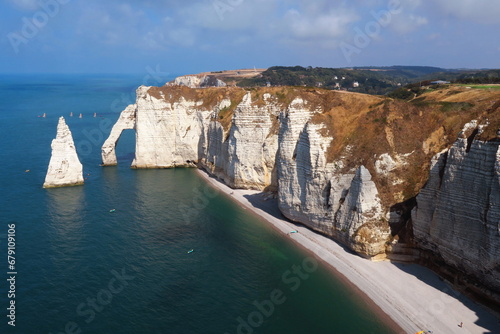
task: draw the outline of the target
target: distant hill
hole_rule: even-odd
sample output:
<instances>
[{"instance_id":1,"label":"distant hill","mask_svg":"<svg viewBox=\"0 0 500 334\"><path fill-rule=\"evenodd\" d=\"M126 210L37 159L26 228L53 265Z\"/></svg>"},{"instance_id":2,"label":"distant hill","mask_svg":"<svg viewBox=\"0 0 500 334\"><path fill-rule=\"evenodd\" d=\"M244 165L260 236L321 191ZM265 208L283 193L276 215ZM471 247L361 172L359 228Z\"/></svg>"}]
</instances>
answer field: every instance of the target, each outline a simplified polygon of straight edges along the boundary
<instances>
[{"instance_id":1,"label":"distant hill","mask_svg":"<svg viewBox=\"0 0 500 334\"><path fill-rule=\"evenodd\" d=\"M500 69L446 69L428 66L398 66L376 67L331 68L292 66L294 67L275 66L267 69L247 69L216 71L182 76L176 81L172 81L171 85L177 82L191 82L193 78L203 79L207 82L214 82L219 79L229 86L250 87L302 86L341 90L377 95L385 95L398 90L413 89L412 84L427 84L432 81L439 80L449 81L454 83L475 84L491 84L500 83ZM401 90L397 95L412 95Z\"/></svg>"},{"instance_id":2,"label":"distant hill","mask_svg":"<svg viewBox=\"0 0 500 334\"><path fill-rule=\"evenodd\" d=\"M321 87L329 89L338 89L370 94L383 95L409 84L421 81L443 80L464 83L500 83L500 70L473 70L447 69L425 66L405 66L371 67L337 68L306 67L296 66L292 67L274 66L251 78L241 78L235 82L237 86L244 87L279 86L300 86Z\"/></svg>"}]
</instances>

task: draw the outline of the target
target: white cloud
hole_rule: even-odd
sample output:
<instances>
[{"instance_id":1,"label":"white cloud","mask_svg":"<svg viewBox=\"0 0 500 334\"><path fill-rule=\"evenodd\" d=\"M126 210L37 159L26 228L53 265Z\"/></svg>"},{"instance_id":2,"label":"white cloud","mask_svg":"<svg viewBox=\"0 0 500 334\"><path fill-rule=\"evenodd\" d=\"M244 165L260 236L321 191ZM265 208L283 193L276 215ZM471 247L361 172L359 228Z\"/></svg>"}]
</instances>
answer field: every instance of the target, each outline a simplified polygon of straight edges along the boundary
<instances>
[{"instance_id":1,"label":"white cloud","mask_svg":"<svg viewBox=\"0 0 500 334\"><path fill-rule=\"evenodd\" d=\"M283 43L290 47L299 48L305 45L314 47L315 43L320 48L333 48L347 35L353 33L351 24L360 19L354 9L342 2L335 2L324 0L311 1L301 0L213 0L189 2L170 1L158 3L146 1L144 4L130 1L120 2L112 0L104 3L90 1L84 4L77 3L81 9L77 33L104 46L123 46L132 45L149 50L158 50L175 46L188 47L201 47L201 45L217 47L232 45L244 45L243 40L255 45L266 45L266 43ZM214 5L219 2L226 5L222 10Z\"/></svg>"},{"instance_id":2,"label":"white cloud","mask_svg":"<svg viewBox=\"0 0 500 334\"><path fill-rule=\"evenodd\" d=\"M421 27L428 24L429 20L426 16L427 13L422 11L421 7L423 3L422 0L399 0L399 4L398 9L395 13L392 13L391 17L390 26L392 30L401 35L408 34L418 30Z\"/></svg>"},{"instance_id":3,"label":"white cloud","mask_svg":"<svg viewBox=\"0 0 500 334\"><path fill-rule=\"evenodd\" d=\"M272 21L273 15L274 1L256 0L249 1L223 0L212 0L203 2L194 2L179 9L178 14L179 20L183 25L205 29L211 29L219 31L250 30L260 31L263 25Z\"/></svg>"},{"instance_id":4,"label":"white cloud","mask_svg":"<svg viewBox=\"0 0 500 334\"><path fill-rule=\"evenodd\" d=\"M189 47L193 46L196 42L196 38L195 34L192 30L184 28L180 28L178 29L174 29L169 31L168 35L171 42L178 45L185 47Z\"/></svg>"},{"instance_id":5,"label":"white cloud","mask_svg":"<svg viewBox=\"0 0 500 334\"><path fill-rule=\"evenodd\" d=\"M37 0L9 0L9 2L13 4L17 7L22 10L31 11L37 10L39 7L39 1Z\"/></svg>"},{"instance_id":6,"label":"white cloud","mask_svg":"<svg viewBox=\"0 0 500 334\"><path fill-rule=\"evenodd\" d=\"M355 14L345 11L333 11L318 15L307 15L307 13L302 13L295 9L290 9L285 15L284 22L285 26L283 27L291 32L291 37L299 39L308 39L337 38L345 34L349 24L357 20L358 18Z\"/></svg>"},{"instance_id":7,"label":"white cloud","mask_svg":"<svg viewBox=\"0 0 500 334\"><path fill-rule=\"evenodd\" d=\"M411 14L409 15L402 14L395 16L391 25L394 30L400 34L407 34L416 31L420 27L424 25L428 24L428 19L422 16L415 15Z\"/></svg>"},{"instance_id":8,"label":"white cloud","mask_svg":"<svg viewBox=\"0 0 500 334\"><path fill-rule=\"evenodd\" d=\"M401 7L408 11L413 11L420 7L422 4L422 0L399 0L394 3L399 3Z\"/></svg>"},{"instance_id":9,"label":"white cloud","mask_svg":"<svg viewBox=\"0 0 500 334\"><path fill-rule=\"evenodd\" d=\"M84 41L105 47L129 47L149 49L160 49L165 40L157 26L151 23L149 19L143 11L128 4L108 5L110 4L88 4L80 8L80 16L76 26L76 32L79 36L80 40Z\"/></svg>"},{"instance_id":10,"label":"white cloud","mask_svg":"<svg viewBox=\"0 0 500 334\"><path fill-rule=\"evenodd\" d=\"M441 34L439 33L431 33L431 34L427 36L427 39L431 41L433 41L441 39Z\"/></svg>"},{"instance_id":11,"label":"white cloud","mask_svg":"<svg viewBox=\"0 0 500 334\"><path fill-rule=\"evenodd\" d=\"M453 0L435 0L434 3L445 13L460 19L470 20L477 23L490 24L496 24L500 23L500 1L496 0L459 0L461 1Z\"/></svg>"}]
</instances>

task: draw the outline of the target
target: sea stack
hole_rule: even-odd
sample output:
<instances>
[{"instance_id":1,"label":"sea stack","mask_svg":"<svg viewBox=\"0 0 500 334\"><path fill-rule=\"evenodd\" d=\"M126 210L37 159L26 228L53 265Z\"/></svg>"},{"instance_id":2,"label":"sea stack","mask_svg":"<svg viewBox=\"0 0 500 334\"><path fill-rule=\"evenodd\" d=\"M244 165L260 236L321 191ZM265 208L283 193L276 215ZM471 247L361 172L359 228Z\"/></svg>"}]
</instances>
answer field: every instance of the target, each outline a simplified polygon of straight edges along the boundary
<instances>
[{"instance_id":1,"label":"sea stack","mask_svg":"<svg viewBox=\"0 0 500 334\"><path fill-rule=\"evenodd\" d=\"M60 117L57 129L57 134L51 145L52 151L48 169L43 187L46 188L80 185L84 183L83 174L83 168L78 157L70 129L65 122L64 117Z\"/></svg>"}]
</instances>

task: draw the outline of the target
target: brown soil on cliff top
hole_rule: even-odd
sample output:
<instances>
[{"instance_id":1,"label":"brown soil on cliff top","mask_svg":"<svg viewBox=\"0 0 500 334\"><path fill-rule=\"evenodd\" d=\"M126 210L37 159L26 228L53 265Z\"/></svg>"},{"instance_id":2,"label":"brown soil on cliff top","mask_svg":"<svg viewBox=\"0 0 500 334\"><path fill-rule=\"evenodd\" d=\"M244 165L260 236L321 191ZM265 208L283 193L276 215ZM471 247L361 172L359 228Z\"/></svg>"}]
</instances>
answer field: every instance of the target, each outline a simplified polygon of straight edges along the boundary
<instances>
[{"instance_id":1,"label":"brown soil on cliff top","mask_svg":"<svg viewBox=\"0 0 500 334\"><path fill-rule=\"evenodd\" d=\"M237 70L226 70L220 71L204 72L196 74L186 75L189 76L201 77L208 76L212 76L225 82L229 86L235 86L237 82L241 81L243 79L251 78L262 75L261 74L268 69L241 69Z\"/></svg>"},{"instance_id":2,"label":"brown soil on cliff top","mask_svg":"<svg viewBox=\"0 0 500 334\"><path fill-rule=\"evenodd\" d=\"M427 180L431 157L446 148L450 147L465 124L474 118L481 124L490 123L485 132L476 138L483 140L494 140L500 125L500 90L471 89L453 85L446 88L431 90L408 102L385 97L305 87L276 87L243 89L234 87L195 89L179 86L151 87L148 93L158 99L164 98L169 103L177 102L182 98L187 100L200 102L199 109L211 110L224 99L231 99L231 106L220 110L218 120L228 133L234 111L246 93L250 91L254 105L265 105L264 94L271 94L270 101L281 105L283 112L295 98L301 98L305 101L307 109L316 111L310 122L325 125L321 135L332 138L332 142L326 153L327 162L342 162L342 172L350 172L361 165L366 166L370 171L377 185L384 204L395 203L415 196ZM397 163L397 167L386 176L377 174L375 170L375 162L383 153L388 153ZM275 134L280 125L276 124Z\"/></svg>"},{"instance_id":3,"label":"brown soil on cliff top","mask_svg":"<svg viewBox=\"0 0 500 334\"><path fill-rule=\"evenodd\" d=\"M327 152L327 160L332 162L341 160L344 164L343 171L347 172L364 164L369 169L380 192L384 204L406 200L416 195L428 178L430 162L433 155L452 145L465 123L475 119L481 124L490 123L485 132L475 138L483 140L495 140L496 132L500 127L500 91L462 88L453 86L448 89L431 91L410 102L360 94L345 93L335 96L335 92L325 93L329 95L327 107L313 117L312 122L325 124L327 128L326 134L334 138ZM375 162L383 153L388 153L397 161L397 157L402 158L398 165L388 176L375 173ZM397 185L398 179L404 181Z\"/></svg>"}]
</instances>

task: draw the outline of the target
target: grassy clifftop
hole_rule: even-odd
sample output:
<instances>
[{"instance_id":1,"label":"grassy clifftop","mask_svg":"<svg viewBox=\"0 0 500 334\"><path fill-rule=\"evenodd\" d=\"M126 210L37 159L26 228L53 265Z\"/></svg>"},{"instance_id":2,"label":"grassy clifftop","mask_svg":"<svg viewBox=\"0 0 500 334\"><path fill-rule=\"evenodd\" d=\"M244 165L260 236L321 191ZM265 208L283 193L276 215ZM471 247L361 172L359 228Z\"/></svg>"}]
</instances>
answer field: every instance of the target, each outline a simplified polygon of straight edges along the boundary
<instances>
[{"instance_id":1,"label":"grassy clifftop","mask_svg":"<svg viewBox=\"0 0 500 334\"><path fill-rule=\"evenodd\" d=\"M319 88L293 87L288 86L244 88L233 87L221 88L192 89L178 86L151 87L148 94L173 104L181 99L196 101L199 109L212 110L224 99L232 103L218 111L218 117L214 118L222 124L227 132L231 126L233 113L245 95L250 92L254 106L263 107L268 103L273 103L284 111L294 99L299 98L305 101L307 109L312 112L311 122L324 124L322 135L333 138L325 153L328 161L338 166L339 172L349 172L361 165L365 165L373 176L385 205L397 203L415 196L427 180L430 163L432 156L450 146L456 139L464 124L474 119L481 124L490 124L484 132L475 138L486 141L497 139L496 133L500 126L500 90L496 89L469 88L457 85L451 85L444 87L426 90L416 97L408 101L358 93L335 91ZM279 127L276 123L275 134ZM384 154L385 161L380 160Z\"/></svg>"}]
</instances>

